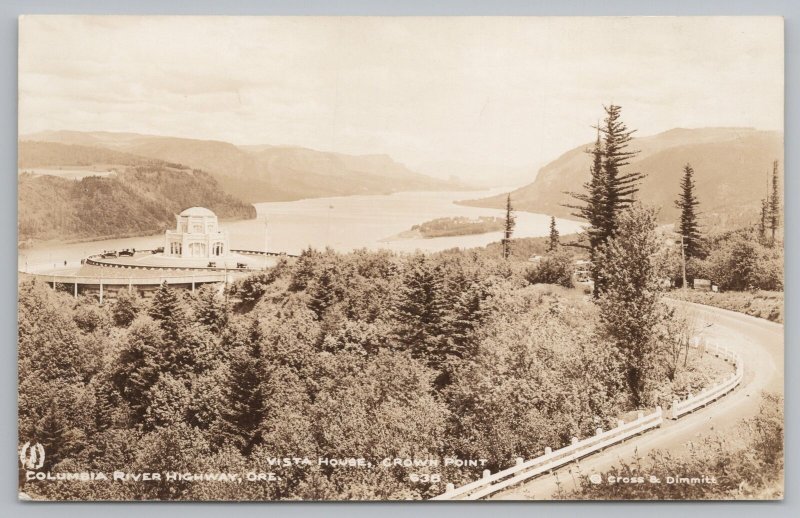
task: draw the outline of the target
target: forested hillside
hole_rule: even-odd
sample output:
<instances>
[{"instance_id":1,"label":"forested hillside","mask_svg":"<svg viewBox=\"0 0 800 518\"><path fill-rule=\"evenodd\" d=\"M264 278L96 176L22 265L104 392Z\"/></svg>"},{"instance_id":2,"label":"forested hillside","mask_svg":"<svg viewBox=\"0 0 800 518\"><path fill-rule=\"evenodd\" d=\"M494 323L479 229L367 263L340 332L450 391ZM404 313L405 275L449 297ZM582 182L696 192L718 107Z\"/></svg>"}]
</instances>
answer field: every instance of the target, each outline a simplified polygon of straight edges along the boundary
<instances>
[{"instance_id":1,"label":"forested hillside","mask_svg":"<svg viewBox=\"0 0 800 518\"><path fill-rule=\"evenodd\" d=\"M25 481L20 489L35 498L94 499L260 500L265 499L420 499L441 493L446 483L462 484L479 477L482 469L496 470L513 465L516 456L528 458L615 423L617 418L634 409L625 379L621 350L603 327L598 309L578 292L551 285L531 285L531 265L525 261L505 261L482 252L451 251L429 256L360 251L348 254L308 250L298 259L235 283L224 295L211 286L190 294L163 286L150 302L124 292L116 302L100 306L93 298L78 299L38 283L23 283L19 295L19 437L42 443L47 453L43 470L53 473L99 471L206 473L272 473L277 479L270 483L195 481L109 483ZM643 404L654 405L696 391L719 376L693 354L675 360L673 343L659 334ZM478 467L426 466L414 468L382 465L384 458L444 459L486 459ZM372 468L332 467L318 459L360 459Z\"/></svg>"},{"instance_id":2,"label":"forested hillside","mask_svg":"<svg viewBox=\"0 0 800 518\"><path fill-rule=\"evenodd\" d=\"M465 189L464 185L455 181L433 178L414 171L385 154L354 155L316 150L295 146L274 146L268 145L238 146L228 142L152 135L106 132L46 131L32 135L22 136L21 146L36 142L37 146L56 145L102 150L121 155L144 157L204 170L212 174L225 191L247 202L284 201L321 197L366 194L382 194L403 191L445 190Z\"/></svg>"},{"instance_id":3,"label":"forested hillside","mask_svg":"<svg viewBox=\"0 0 800 518\"><path fill-rule=\"evenodd\" d=\"M89 176L77 181L46 175L23 173L18 176L18 219L19 241L23 243L32 240L57 239L94 239L156 233L174 225L174 215L188 207L198 205L208 207L221 218L255 218L255 210L252 205L246 204L223 192L218 183L207 173L196 170L178 169L153 161L150 165L127 166L115 175L105 177Z\"/></svg>"}]
</instances>

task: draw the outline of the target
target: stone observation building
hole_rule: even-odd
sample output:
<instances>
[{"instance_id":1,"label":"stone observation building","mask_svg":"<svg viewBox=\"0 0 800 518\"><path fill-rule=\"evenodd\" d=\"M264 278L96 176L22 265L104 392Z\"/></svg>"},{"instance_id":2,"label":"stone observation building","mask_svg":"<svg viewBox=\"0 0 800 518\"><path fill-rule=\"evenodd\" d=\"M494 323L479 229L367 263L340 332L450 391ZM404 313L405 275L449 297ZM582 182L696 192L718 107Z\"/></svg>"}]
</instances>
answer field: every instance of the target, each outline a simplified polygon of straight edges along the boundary
<instances>
[{"instance_id":1,"label":"stone observation building","mask_svg":"<svg viewBox=\"0 0 800 518\"><path fill-rule=\"evenodd\" d=\"M164 255L170 257L193 258L208 258L225 257L229 254L228 237L227 232L219 229L217 216L211 210L201 207L191 207L176 215L177 225L175 230L167 230L165 234Z\"/></svg>"}]
</instances>

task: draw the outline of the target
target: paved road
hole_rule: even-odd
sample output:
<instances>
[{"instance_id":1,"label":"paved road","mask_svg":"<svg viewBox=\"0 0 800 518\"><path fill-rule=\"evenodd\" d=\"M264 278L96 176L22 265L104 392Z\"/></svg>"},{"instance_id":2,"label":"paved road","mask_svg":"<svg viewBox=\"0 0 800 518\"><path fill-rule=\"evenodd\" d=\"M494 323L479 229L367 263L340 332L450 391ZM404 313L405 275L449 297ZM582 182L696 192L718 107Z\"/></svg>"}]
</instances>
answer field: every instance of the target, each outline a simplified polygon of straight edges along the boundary
<instances>
[{"instance_id":1,"label":"paved road","mask_svg":"<svg viewBox=\"0 0 800 518\"><path fill-rule=\"evenodd\" d=\"M607 471L622 458L630 459L637 453L644 458L653 449L669 450L678 452L685 451L688 443L716 430L723 431L735 426L740 420L757 414L759 405L759 394L764 390L782 393L784 384L784 330L782 325L731 311L700 305L682 302L675 302L685 307L687 312L695 317L696 326L706 338L727 346L741 355L745 371L742 384L733 392L707 407L676 421L666 420L663 426L631 440L581 460L579 465L572 464L550 474L539 477L519 486L494 495L493 499L549 499L557 489L557 479L565 490L573 489L579 472L584 474Z\"/></svg>"}]
</instances>

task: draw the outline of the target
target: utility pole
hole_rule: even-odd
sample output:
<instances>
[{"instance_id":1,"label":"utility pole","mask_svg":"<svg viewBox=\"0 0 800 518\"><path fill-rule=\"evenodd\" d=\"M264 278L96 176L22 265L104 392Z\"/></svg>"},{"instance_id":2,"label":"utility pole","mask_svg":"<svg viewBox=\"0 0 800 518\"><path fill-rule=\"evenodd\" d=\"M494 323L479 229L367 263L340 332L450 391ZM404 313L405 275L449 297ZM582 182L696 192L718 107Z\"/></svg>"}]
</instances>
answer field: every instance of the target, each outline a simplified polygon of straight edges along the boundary
<instances>
[{"instance_id":1,"label":"utility pole","mask_svg":"<svg viewBox=\"0 0 800 518\"><path fill-rule=\"evenodd\" d=\"M686 263L684 238L683 234L681 234L681 247L682 267L683 287L684 291L687 288Z\"/></svg>"}]
</instances>

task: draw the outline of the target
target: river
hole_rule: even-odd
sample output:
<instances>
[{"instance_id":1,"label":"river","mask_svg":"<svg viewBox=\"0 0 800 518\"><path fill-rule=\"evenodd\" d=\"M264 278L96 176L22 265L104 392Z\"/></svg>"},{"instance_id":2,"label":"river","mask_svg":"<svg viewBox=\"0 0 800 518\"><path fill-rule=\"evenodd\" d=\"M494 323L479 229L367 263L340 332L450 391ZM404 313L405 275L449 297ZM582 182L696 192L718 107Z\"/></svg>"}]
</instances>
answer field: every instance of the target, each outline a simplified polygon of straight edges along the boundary
<instances>
[{"instance_id":1,"label":"river","mask_svg":"<svg viewBox=\"0 0 800 518\"><path fill-rule=\"evenodd\" d=\"M266 242L268 250L295 254L309 246L320 248L328 247L344 252L358 248L385 249L403 252L423 251L432 252L455 247L467 248L484 246L501 238L501 232L474 235L434 238L390 239L400 233L410 229L413 225L437 218L460 216L472 217L487 216L504 217L504 210L462 206L454 203L459 200L480 198L508 191L508 187L483 191L458 191L404 192L385 195L364 195L308 199L286 202L270 202L254 204L258 214L257 220L223 221L220 226L228 230L231 249L263 250L265 245L264 216L267 220ZM78 264L82 257L107 249L135 248L140 249L154 248L163 245L163 234L76 243L45 243L19 251L19 268L29 271L40 271L64 266L64 260L71 266ZM517 211L514 237L535 237L548 234L550 216ZM578 231L581 224L572 220L556 219L561 235Z\"/></svg>"}]
</instances>

